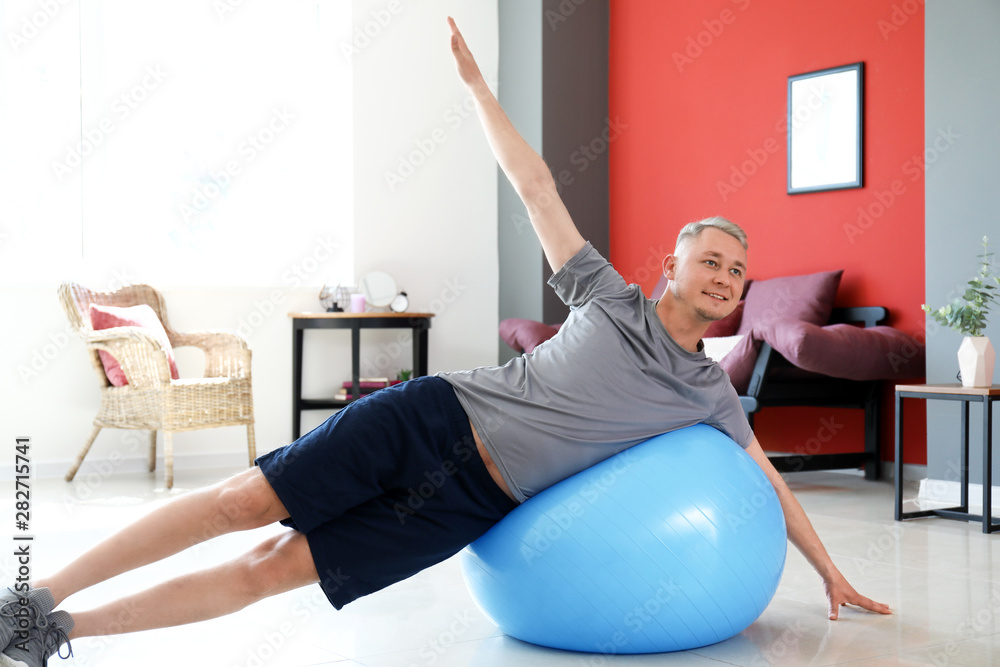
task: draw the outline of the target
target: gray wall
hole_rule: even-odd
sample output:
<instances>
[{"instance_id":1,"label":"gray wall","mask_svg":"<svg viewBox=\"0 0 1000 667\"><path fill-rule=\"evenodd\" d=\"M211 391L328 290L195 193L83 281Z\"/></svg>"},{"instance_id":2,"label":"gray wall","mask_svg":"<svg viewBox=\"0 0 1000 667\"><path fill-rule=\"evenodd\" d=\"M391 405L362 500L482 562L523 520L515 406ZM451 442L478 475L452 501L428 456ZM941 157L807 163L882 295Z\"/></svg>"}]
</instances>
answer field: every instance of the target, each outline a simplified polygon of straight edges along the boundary
<instances>
[{"instance_id":1,"label":"gray wall","mask_svg":"<svg viewBox=\"0 0 1000 667\"><path fill-rule=\"evenodd\" d=\"M499 76L498 99L511 121L525 139L537 152L542 153L542 23L539 19L542 12L542 0L499 1ZM541 284L543 280L543 258L540 244L530 225L525 208L502 170L498 171L499 320L515 317L542 321L543 317ZM517 354L500 339L499 356L501 365Z\"/></svg>"},{"instance_id":2,"label":"gray wall","mask_svg":"<svg viewBox=\"0 0 1000 667\"><path fill-rule=\"evenodd\" d=\"M564 0L503 0L499 3L499 101L519 132L541 154L556 177L560 193L580 231L606 257L609 253L608 153L602 139L608 117L608 2L599 0L578 4ZM563 321L569 312L545 283L551 272L529 223L526 211L504 175L500 171L498 195L500 289L499 320L515 317L554 323ZM499 359L502 364L516 355L503 341L499 341Z\"/></svg>"},{"instance_id":3,"label":"gray wall","mask_svg":"<svg viewBox=\"0 0 1000 667\"><path fill-rule=\"evenodd\" d=\"M1000 107L1000 7L994 0L927 0L926 7L925 66L926 222L926 302L937 308L952 300L964 283L976 273L981 237L990 236L992 249L1000 252L1000 173L996 163L1000 150L1000 125L997 111ZM958 481L958 403L928 401L928 478ZM927 330L927 382L956 382L957 368L956 352L962 337L951 330L940 328L928 317ZM975 407L970 413L972 443L982 442L982 411ZM982 448L973 446L970 452L972 481L981 482ZM996 308L986 333L997 348L1000 343L1000 308ZM994 458L994 486L1000 481L1000 456ZM1000 426L995 418L993 440L1000 443Z\"/></svg>"}]
</instances>

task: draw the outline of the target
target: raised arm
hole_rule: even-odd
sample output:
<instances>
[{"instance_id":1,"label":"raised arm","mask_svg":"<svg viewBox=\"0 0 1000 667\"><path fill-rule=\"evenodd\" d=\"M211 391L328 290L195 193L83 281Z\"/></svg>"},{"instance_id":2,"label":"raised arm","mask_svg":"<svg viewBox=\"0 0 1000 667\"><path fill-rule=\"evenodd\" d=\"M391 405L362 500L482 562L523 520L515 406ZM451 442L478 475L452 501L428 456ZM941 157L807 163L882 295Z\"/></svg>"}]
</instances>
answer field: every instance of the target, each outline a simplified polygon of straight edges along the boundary
<instances>
[{"instance_id":1,"label":"raised arm","mask_svg":"<svg viewBox=\"0 0 1000 667\"><path fill-rule=\"evenodd\" d=\"M763 470L777 493L785 518L788 538L806 558L822 578L829 603L829 620L838 619L840 606L850 604L881 614L891 614L889 606L874 601L858 593L834 564L801 506L788 488L783 479L770 462L756 438L746 450Z\"/></svg>"},{"instance_id":2,"label":"raised arm","mask_svg":"<svg viewBox=\"0 0 1000 667\"><path fill-rule=\"evenodd\" d=\"M553 271L557 271L584 246L585 241L572 220L557 191L555 182L545 162L517 132L489 88L453 19L448 17L451 30L451 48L459 75L474 97L478 114L492 150L499 164L526 207L533 227L541 243L545 256Z\"/></svg>"}]
</instances>

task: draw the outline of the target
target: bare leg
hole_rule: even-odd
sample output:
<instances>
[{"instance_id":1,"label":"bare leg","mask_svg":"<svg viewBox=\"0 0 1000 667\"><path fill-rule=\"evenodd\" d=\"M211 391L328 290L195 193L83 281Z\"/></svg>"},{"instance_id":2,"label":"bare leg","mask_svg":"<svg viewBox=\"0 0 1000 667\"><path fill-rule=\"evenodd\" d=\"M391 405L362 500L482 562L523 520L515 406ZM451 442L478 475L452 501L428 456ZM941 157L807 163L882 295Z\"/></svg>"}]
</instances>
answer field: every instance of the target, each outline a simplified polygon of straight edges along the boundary
<instances>
[{"instance_id":1,"label":"bare leg","mask_svg":"<svg viewBox=\"0 0 1000 667\"><path fill-rule=\"evenodd\" d=\"M258 600L319 581L305 535L290 531L266 541L240 558L213 568L177 578L123 599L86 612L72 612L75 626L70 638L116 634L173 626L210 619L235 612Z\"/></svg>"},{"instance_id":2,"label":"bare leg","mask_svg":"<svg viewBox=\"0 0 1000 667\"><path fill-rule=\"evenodd\" d=\"M127 571L154 562L221 534L260 527L289 516L259 468L253 468L209 488L182 496L154 511L95 546L54 575L34 582L35 587L49 587L57 605L70 595Z\"/></svg>"}]
</instances>

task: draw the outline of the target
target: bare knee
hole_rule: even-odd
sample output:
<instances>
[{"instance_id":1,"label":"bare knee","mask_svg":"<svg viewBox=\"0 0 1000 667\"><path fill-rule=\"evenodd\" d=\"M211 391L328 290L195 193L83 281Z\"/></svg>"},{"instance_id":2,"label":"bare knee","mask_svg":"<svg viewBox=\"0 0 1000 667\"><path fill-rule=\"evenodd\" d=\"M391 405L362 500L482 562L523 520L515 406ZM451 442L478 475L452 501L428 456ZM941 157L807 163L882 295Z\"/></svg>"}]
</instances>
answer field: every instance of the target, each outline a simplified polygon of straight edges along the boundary
<instances>
[{"instance_id":1,"label":"bare knee","mask_svg":"<svg viewBox=\"0 0 1000 667\"><path fill-rule=\"evenodd\" d=\"M231 478L208 490L215 495L215 505L218 510L213 520L213 526L221 532L228 532L234 530L245 530L263 526L288 517L287 512L259 468L253 468Z\"/></svg>"},{"instance_id":2,"label":"bare knee","mask_svg":"<svg viewBox=\"0 0 1000 667\"><path fill-rule=\"evenodd\" d=\"M259 545L241 559L243 566L243 590L255 600L277 594L319 581L305 535L294 531L269 539Z\"/></svg>"}]
</instances>

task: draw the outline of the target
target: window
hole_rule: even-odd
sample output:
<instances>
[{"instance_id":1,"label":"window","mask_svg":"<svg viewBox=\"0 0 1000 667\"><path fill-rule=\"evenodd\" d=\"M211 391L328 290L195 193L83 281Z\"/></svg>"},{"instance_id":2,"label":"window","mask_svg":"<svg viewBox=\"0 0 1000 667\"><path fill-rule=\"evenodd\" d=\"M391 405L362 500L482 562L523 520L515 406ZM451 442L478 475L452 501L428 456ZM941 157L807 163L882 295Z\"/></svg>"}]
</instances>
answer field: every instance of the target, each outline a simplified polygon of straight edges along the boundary
<instances>
[{"instance_id":1,"label":"window","mask_svg":"<svg viewBox=\"0 0 1000 667\"><path fill-rule=\"evenodd\" d=\"M94 281L115 273L157 285L318 285L328 278L349 280L352 275L352 108L350 67L338 50L338 38L350 24L350 3L300 0L183 0L167 3L95 0L64 6L8 59L3 67L3 117L17 119L4 123L0 174L16 187L0 195L4 214L0 227L0 274L7 280L45 281L73 277ZM21 12L6 24L21 25L18 16L30 18L39 11L36 3L14 2L5 12Z\"/></svg>"}]
</instances>

